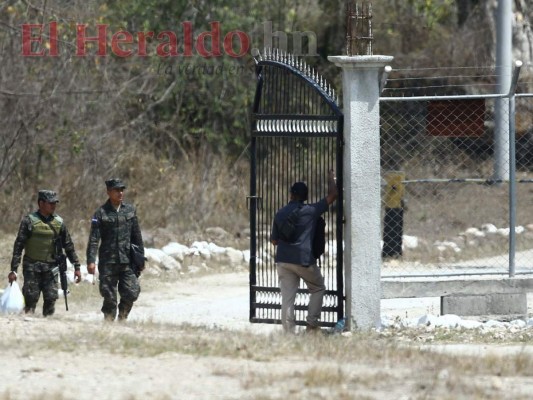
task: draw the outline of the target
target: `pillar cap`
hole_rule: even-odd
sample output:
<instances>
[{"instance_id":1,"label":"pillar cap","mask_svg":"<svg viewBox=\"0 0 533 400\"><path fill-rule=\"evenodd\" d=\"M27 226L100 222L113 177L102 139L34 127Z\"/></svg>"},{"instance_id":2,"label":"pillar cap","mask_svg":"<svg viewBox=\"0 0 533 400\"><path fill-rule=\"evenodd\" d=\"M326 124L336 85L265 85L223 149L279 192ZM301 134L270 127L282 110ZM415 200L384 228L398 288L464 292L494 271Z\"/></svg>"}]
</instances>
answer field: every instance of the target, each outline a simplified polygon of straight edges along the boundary
<instances>
[{"instance_id":1,"label":"pillar cap","mask_svg":"<svg viewBox=\"0 0 533 400\"><path fill-rule=\"evenodd\" d=\"M391 62L394 58L393 56L379 55L362 55L360 56L328 56L328 60L338 66L342 68L358 69L359 68L381 68L385 66Z\"/></svg>"}]
</instances>

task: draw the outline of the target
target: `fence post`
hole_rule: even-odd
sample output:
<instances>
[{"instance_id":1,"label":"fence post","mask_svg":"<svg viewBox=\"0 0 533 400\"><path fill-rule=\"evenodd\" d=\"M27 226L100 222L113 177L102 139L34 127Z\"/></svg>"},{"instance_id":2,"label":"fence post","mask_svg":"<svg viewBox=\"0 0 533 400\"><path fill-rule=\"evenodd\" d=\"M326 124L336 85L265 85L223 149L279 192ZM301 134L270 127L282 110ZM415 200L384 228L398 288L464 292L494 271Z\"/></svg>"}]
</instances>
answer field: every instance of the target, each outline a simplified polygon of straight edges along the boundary
<instances>
[{"instance_id":1,"label":"fence post","mask_svg":"<svg viewBox=\"0 0 533 400\"><path fill-rule=\"evenodd\" d=\"M344 139L345 143L343 156L344 168L344 176L343 180L345 201L344 213L346 222L344 239L345 253L346 318L348 329L369 329L380 326L381 274L381 205L380 150L380 129L379 100L380 76L385 66L393 60L393 56L373 55L365 56L331 56L327 59L343 69Z\"/></svg>"},{"instance_id":2,"label":"fence post","mask_svg":"<svg viewBox=\"0 0 533 400\"><path fill-rule=\"evenodd\" d=\"M512 67L512 14L512 2L508 1L499 0L497 10L497 18L496 22L497 26L496 55L496 71L499 93L504 94L509 92L511 83ZM509 113L509 104L506 98L496 99L495 111L494 152L494 179L509 179L509 130L509 120L511 117Z\"/></svg>"},{"instance_id":3,"label":"fence post","mask_svg":"<svg viewBox=\"0 0 533 400\"><path fill-rule=\"evenodd\" d=\"M396 257L402 255L403 219L403 214L404 210L403 205L404 187L405 173L396 171L390 171L384 176L386 183L384 194L385 214L383 228L383 242L382 257Z\"/></svg>"}]
</instances>

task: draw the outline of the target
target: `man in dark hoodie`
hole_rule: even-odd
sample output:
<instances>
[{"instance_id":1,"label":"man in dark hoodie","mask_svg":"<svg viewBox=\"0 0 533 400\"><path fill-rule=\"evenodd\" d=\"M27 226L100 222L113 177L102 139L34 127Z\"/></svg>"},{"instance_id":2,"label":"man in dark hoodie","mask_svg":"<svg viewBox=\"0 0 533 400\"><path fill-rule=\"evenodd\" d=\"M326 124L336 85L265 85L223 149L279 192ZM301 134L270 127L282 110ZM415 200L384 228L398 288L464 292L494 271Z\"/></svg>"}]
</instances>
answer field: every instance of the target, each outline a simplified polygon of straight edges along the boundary
<instances>
[{"instance_id":1,"label":"man in dark hoodie","mask_svg":"<svg viewBox=\"0 0 533 400\"><path fill-rule=\"evenodd\" d=\"M282 298L282 310L281 314L282 324L285 332L295 333L295 300L301 277L306 284L310 293L306 331L319 331L319 321L322 305L322 301L325 291L324 279L312 251L313 238L317 221L321 215L327 211L329 207L335 200L338 194L333 169L328 173L328 194L317 203L305 204L308 196L308 188L304 182L297 182L292 185L290 192L290 202L276 213L271 234L271 241L277 247L275 259ZM284 237L285 223L291 215L296 216L294 227L294 237L290 240Z\"/></svg>"}]
</instances>

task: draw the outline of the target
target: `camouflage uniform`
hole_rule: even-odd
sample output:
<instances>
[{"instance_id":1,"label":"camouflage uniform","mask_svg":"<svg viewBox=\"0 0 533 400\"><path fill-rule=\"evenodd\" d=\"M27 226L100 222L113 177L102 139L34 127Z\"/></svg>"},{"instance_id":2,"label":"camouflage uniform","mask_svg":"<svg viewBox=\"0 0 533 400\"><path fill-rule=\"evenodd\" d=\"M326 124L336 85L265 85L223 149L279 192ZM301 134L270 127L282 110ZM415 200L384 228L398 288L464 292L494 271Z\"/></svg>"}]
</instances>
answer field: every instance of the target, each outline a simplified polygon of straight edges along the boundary
<instances>
[{"instance_id":1,"label":"camouflage uniform","mask_svg":"<svg viewBox=\"0 0 533 400\"><path fill-rule=\"evenodd\" d=\"M45 217L37 211L27 215L22 219L14 245L10 269L16 273L24 250L24 256L22 260L24 281L22 290L25 301L25 312L34 312L41 293L43 293L43 316L51 316L55 310L55 303L58 298L58 285L57 272L51 272L57 265L55 261L56 251L54 238L56 237L55 229L60 238L62 247L76 270L80 269L79 259L75 251L73 242L67 228L63 222L62 218L55 214ZM57 200L56 192L46 191L39 191L39 200L49 201ZM54 226L53 230L50 225Z\"/></svg>"},{"instance_id":2,"label":"camouflage uniform","mask_svg":"<svg viewBox=\"0 0 533 400\"><path fill-rule=\"evenodd\" d=\"M117 285L120 298L118 306L118 319L126 319L140 293L140 287L138 279L130 266L130 244L136 244L144 251L143 242L135 208L130 204L122 203L117 212L109 200L103 205L97 209L92 219L91 228L87 249L87 264L95 263L98 250L99 289L104 301L101 309L106 320L114 320L117 313Z\"/></svg>"}]
</instances>

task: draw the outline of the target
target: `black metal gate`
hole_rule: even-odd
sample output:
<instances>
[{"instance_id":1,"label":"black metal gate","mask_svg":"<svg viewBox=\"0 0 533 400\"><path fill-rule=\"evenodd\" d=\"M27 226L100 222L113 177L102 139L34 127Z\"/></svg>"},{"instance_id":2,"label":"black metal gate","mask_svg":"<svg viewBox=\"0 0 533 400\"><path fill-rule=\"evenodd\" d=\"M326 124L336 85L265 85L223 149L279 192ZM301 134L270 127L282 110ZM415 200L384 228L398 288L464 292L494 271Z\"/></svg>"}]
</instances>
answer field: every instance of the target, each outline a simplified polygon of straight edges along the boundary
<instances>
[{"instance_id":1,"label":"black metal gate","mask_svg":"<svg viewBox=\"0 0 533 400\"><path fill-rule=\"evenodd\" d=\"M250 282L250 321L261 323L281 323L281 298L274 260L275 248L269 241L272 222L276 211L289 201L289 191L291 184L297 181L305 181L309 188L309 203L316 202L327 194L327 173L330 168L335 168L339 187L339 197L325 216L327 240L326 253L319 259L326 286L321 318L321 326L333 326L344 314L343 254L342 241L343 200L342 193L342 146L343 116L335 99L334 91L327 83L302 61L289 54L271 50L256 59L257 85L253 108L251 131L251 173L249 202L251 235ZM296 298L296 324L304 325L309 296L306 286L302 282Z\"/></svg>"}]
</instances>

